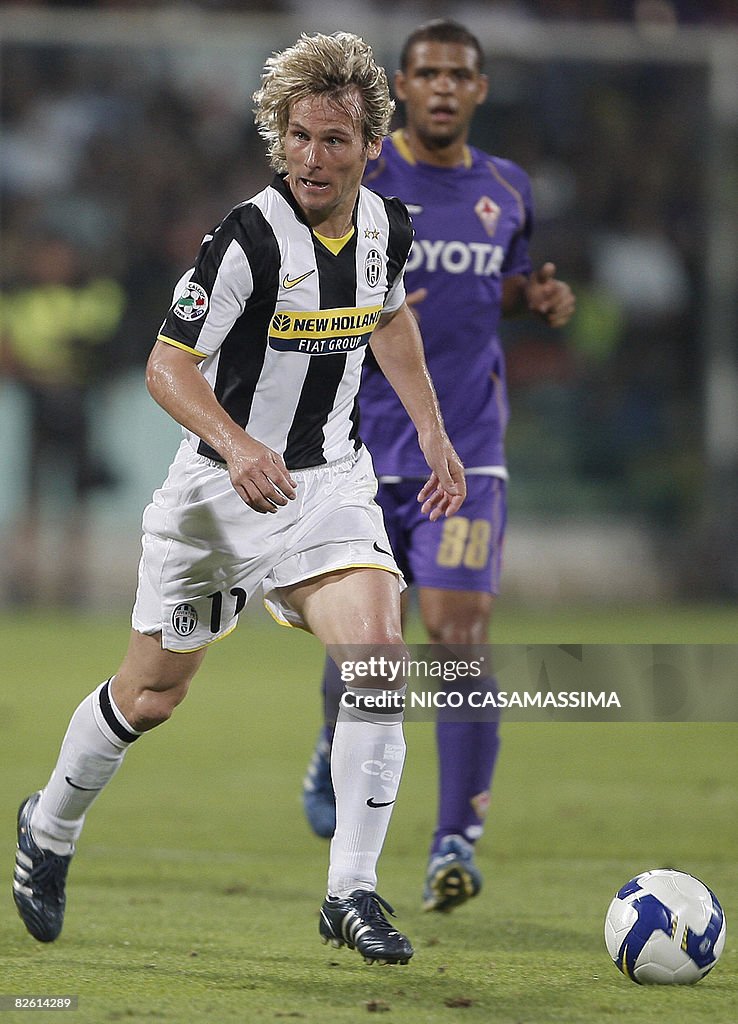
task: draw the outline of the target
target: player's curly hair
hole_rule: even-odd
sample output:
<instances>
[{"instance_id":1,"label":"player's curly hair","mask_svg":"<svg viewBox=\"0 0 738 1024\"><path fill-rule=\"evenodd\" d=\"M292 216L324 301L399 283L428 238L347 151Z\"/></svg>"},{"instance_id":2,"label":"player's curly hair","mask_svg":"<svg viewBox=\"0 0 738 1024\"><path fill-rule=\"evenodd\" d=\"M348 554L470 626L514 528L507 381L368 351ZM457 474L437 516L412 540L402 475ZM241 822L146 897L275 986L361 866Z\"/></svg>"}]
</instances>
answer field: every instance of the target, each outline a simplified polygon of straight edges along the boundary
<instances>
[{"instance_id":1,"label":"player's curly hair","mask_svg":"<svg viewBox=\"0 0 738 1024\"><path fill-rule=\"evenodd\" d=\"M260 88L253 94L255 119L259 133L267 141L269 160L276 171L283 172L286 168L284 143L292 104L308 96L318 95L329 98L353 117L356 113L356 106L352 99L357 89L363 104L362 130L365 147L387 135L395 105L390 96L385 70L376 63L371 47L356 35L345 32L330 34L303 35L293 46L268 58L265 63Z\"/></svg>"},{"instance_id":2,"label":"player's curly hair","mask_svg":"<svg viewBox=\"0 0 738 1024\"><path fill-rule=\"evenodd\" d=\"M432 20L418 27L408 36L403 45L400 58L400 67L403 72L407 72L410 61L410 55L414 46L422 42L431 42L457 44L469 47L475 51L477 59L477 69L481 74L484 70L485 56L478 38L460 23L448 18Z\"/></svg>"}]
</instances>

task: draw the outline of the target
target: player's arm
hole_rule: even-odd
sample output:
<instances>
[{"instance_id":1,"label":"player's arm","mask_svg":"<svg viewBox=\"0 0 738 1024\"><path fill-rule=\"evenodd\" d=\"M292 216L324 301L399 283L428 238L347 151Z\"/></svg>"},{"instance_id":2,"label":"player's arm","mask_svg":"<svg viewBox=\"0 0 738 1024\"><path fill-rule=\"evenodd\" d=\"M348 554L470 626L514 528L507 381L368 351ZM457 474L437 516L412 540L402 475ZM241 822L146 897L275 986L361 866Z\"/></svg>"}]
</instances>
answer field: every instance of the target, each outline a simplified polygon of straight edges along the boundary
<instances>
[{"instance_id":1,"label":"player's arm","mask_svg":"<svg viewBox=\"0 0 738 1024\"><path fill-rule=\"evenodd\" d=\"M202 357L158 339L149 357L146 372L147 387L154 400L182 426L196 434L222 456L228 468L233 487L245 503L258 512L273 512L295 497L295 482L288 472L280 455L246 433L223 409L198 367Z\"/></svg>"},{"instance_id":2,"label":"player's arm","mask_svg":"<svg viewBox=\"0 0 738 1024\"><path fill-rule=\"evenodd\" d=\"M446 433L437 398L426 364L421 337L415 318L405 302L396 312L383 315L371 338L371 349L382 371L402 402L417 431L420 447L431 470L431 476L418 495L423 511L432 520L453 515L461 506L466 494L463 466Z\"/></svg>"},{"instance_id":3,"label":"player's arm","mask_svg":"<svg viewBox=\"0 0 738 1024\"><path fill-rule=\"evenodd\" d=\"M502 301L502 312L504 316L514 316L527 310L540 316L552 327L562 327L569 321L575 310L575 299L572 289L567 283L556 278L556 266L548 261L538 270L527 276L522 274L510 275L503 280Z\"/></svg>"}]
</instances>

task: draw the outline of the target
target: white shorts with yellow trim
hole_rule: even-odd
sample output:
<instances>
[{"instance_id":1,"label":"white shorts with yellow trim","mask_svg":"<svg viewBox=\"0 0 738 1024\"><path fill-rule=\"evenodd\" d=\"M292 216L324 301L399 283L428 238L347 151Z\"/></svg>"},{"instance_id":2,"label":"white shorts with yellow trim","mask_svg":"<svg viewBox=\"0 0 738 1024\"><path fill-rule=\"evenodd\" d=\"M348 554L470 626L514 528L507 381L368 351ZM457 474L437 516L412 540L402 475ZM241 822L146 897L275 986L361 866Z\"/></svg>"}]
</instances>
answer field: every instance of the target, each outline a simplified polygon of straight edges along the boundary
<instances>
[{"instance_id":1,"label":"white shorts with yellow trim","mask_svg":"<svg viewBox=\"0 0 738 1024\"><path fill-rule=\"evenodd\" d=\"M397 575L400 591L406 587L391 551L380 508L374 501L377 485L370 456L366 448L339 462L291 473L297 484L297 497L273 514L260 514L249 508L234 491L226 468L195 453L187 441L183 441L162 487L155 492L143 515L142 554L132 621L133 628L145 634L162 633L162 647L181 652L195 650L225 636L237 626L238 615L260 585L269 612L284 625L305 626L301 618L284 600L278 589L341 569L363 566L381 568Z\"/></svg>"}]
</instances>

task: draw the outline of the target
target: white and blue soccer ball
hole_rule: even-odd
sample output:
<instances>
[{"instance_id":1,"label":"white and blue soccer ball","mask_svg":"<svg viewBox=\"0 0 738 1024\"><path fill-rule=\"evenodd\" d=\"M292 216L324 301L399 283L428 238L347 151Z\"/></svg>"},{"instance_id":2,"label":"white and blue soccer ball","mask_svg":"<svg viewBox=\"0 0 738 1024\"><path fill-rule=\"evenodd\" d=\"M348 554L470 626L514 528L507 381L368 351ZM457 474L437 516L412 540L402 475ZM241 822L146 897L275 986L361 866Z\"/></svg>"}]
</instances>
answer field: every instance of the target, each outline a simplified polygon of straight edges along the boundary
<instances>
[{"instance_id":1,"label":"white and blue soccer ball","mask_svg":"<svg viewBox=\"0 0 738 1024\"><path fill-rule=\"evenodd\" d=\"M669 985L692 984L700 980L715 966L725 946L726 926L724 913L715 895L703 882L689 874L674 869L658 869L642 873L630 881L619 890L608 908L605 920L605 942L611 958L620 971L636 983Z\"/></svg>"}]
</instances>

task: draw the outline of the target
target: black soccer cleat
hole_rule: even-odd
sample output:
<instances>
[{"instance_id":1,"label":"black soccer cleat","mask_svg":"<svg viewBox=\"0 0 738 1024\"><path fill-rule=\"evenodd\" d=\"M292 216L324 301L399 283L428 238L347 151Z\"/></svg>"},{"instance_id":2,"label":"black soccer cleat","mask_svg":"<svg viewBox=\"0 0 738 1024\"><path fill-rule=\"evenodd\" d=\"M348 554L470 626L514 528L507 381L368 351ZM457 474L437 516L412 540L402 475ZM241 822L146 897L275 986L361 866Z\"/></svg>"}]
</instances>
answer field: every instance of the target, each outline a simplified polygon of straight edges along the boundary
<instances>
[{"instance_id":1,"label":"black soccer cleat","mask_svg":"<svg viewBox=\"0 0 738 1024\"><path fill-rule=\"evenodd\" d=\"M345 945L350 949L357 949L367 963L394 964L407 964L415 951L406 936L394 929L384 916L383 909L394 916L394 909L374 891L355 890L349 896L341 898L327 896L322 906L320 914L319 931L324 944L330 943L337 948Z\"/></svg>"},{"instance_id":2,"label":"black soccer cleat","mask_svg":"<svg viewBox=\"0 0 738 1024\"><path fill-rule=\"evenodd\" d=\"M38 801L40 793L35 793L27 798L20 806L18 816L17 843L13 884L13 896L19 914L30 934L40 942L53 942L62 930L66 900L65 891L66 878L72 854L64 856L39 848L33 838L30 826L31 815Z\"/></svg>"}]
</instances>

